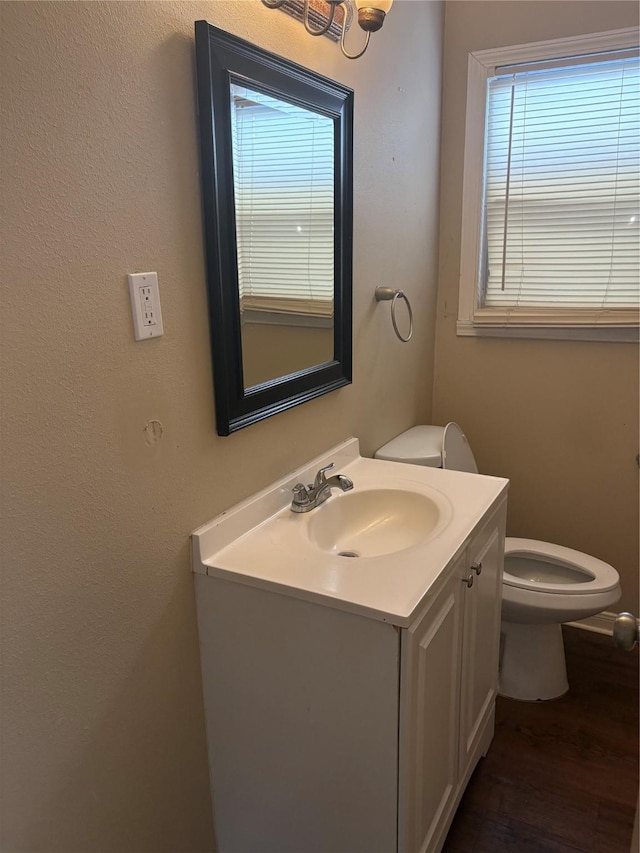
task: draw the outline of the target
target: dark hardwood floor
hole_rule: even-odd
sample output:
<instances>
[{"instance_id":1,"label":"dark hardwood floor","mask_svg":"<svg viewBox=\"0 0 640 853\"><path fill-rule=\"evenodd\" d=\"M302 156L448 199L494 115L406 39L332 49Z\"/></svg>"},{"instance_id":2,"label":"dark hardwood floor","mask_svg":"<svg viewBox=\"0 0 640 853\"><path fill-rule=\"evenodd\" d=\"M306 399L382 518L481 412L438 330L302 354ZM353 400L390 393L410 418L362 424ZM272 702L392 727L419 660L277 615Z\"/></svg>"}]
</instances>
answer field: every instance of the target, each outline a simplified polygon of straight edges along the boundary
<instances>
[{"instance_id":1,"label":"dark hardwood floor","mask_svg":"<svg viewBox=\"0 0 640 853\"><path fill-rule=\"evenodd\" d=\"M639 765L638 649L627 653L615 648L610 637L565 626L564 633L570 691L564 696L551 702L525 703L498 697L495 738L486 758L481 760L461 801L442 853L629 853L637 798Z\"/></svg>"}]
</instances>

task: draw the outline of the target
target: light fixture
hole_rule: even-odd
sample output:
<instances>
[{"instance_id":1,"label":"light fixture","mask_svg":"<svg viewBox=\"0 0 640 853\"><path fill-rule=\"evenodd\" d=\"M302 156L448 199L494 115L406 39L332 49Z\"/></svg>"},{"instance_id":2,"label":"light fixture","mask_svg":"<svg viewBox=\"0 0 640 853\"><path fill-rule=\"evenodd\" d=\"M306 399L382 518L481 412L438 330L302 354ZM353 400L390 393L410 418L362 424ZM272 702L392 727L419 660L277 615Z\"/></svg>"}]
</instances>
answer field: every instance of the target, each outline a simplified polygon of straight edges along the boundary
<instances>
[{"instance_id":1,"label":"light fixture","mask_svg":"<svg viewBox=\"0 0 640 853\"><path fill-rule=\"evenodd\" d=\"M371 32L375 32L382 27L385 17L392 5L393 0L324 0L325 5L329 7L328 15L323 15L326 19L319 27L313 26L310 19L319 17L317 8L312 12L311 0L304 0L302 18L306 31L313 36L327 35L334 23L336 8L341 7L343 15L340 37L340 45L343 55L350 59L356 59L363 55L368 46ZM354 5L356 9L358 24L366 34L364 46L359 52L352 54L348 53L345 46L345 37L348 25L349 11L353 10ZM295 0L262 0L263 4L269 8L280 8L286 5L295 6Z\"/></svg>"}]
</instances>

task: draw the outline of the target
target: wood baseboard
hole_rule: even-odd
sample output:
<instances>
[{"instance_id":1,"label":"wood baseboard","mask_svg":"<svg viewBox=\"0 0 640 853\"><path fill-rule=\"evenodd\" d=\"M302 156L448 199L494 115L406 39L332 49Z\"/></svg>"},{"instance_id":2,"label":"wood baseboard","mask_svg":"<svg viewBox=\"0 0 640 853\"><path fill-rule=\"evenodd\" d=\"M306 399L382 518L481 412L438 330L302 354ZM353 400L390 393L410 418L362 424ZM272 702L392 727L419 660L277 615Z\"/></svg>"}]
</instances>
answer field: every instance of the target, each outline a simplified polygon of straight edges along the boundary
<instances>
[{"instance_id":1,"label":"wood baseboard","mask_svg":"<svg viewBox=\"0 0 640 853\"><path fill-rule=\"evenodd\" d=\"M613 624L618 614L606 611L583 620L565 623L570 626L610 636L613 634Z\"/></svg>"}]
</instances>

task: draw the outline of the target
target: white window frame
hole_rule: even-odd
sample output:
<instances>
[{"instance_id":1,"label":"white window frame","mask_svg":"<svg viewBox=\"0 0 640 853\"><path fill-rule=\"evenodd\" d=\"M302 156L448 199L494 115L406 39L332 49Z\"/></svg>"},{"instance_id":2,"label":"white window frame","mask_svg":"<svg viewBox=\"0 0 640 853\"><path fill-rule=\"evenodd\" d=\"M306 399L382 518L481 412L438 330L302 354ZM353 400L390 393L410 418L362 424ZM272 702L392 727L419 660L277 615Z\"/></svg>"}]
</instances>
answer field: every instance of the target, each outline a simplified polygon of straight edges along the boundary
<instances>
[{"instance_id":1,"label":"white window frame","mask_svg":"<svg viewBox=\"0 0 640 853\"><path fill-rule=\"evenodd\" d=\"M630 342L637 342L640 338L638 321L615 325L586 323L579 309L570 310L527 311L520 309L516 319L510 309L478 308L477 299L481 251L484 186L484 170L487 94L487 82L499 67L522 63L556 59L638 47L639 29L631 27L606 32L480 51L469 53L468 66L462 209L461 256L457 334L461 336L477 336Z\"/></svg>"}]
</instances>

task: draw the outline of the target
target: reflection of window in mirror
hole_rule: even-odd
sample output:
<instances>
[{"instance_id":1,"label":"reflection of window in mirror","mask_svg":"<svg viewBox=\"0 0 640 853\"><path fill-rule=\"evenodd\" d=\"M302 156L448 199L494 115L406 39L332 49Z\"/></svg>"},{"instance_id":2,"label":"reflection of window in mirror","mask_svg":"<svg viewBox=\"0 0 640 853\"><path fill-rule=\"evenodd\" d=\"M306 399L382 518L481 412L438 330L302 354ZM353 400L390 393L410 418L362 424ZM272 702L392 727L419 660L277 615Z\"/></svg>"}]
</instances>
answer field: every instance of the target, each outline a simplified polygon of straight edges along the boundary
<instances>
[{"instance_id":1,"label":"reflection of window in mirror","mask_svg":"<svg viewBox=\"0 0 640 853\"><path fill-rule=\"evenodd\" d=\"M330 118L234 83L231 87L233 163L239 289L243 347L244 386L248 387L331 360L333 356L334 232L334 125ZM305 328L304 336L295 329Z\"/></svg>"}]
</instances>

